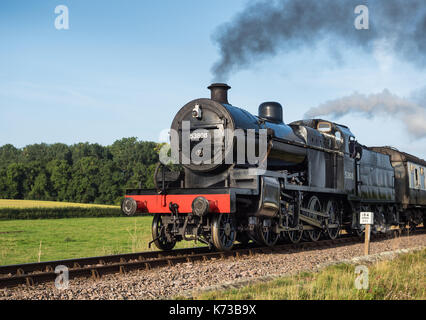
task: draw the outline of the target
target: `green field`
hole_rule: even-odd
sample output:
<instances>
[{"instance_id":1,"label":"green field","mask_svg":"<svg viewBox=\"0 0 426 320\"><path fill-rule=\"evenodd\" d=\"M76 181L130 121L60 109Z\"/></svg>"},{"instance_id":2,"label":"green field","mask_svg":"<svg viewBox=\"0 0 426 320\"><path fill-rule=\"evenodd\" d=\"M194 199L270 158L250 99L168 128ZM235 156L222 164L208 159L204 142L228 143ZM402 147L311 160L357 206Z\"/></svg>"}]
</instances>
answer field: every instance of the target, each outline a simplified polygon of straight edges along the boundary
<instances>
[{"instance_id":1,"label":"green field","mask_svg":"<svg viewBox=\"0 0 426 320\"><path fill-rule=\"evenodd\" d=\"M149 250L148 243L152 240L151 231L152 216L146 216L126 217L121 214L119 207L87 204L23 200L8 200L0 199L0 265L24 263L104 255L145 251ZM177 245L178 248L195 246L194 242L182 242ZM153 244L151 250L158 250Z\"/></svg>"},{"instance_id":2,"label":"green field","mask_svg":"<svg viewBox=\"0 0 426 320\"><path fill-rule=\"evenodd\" d=\"M92 204L69 203L65 202L42 201L24 200L14 200L0 199L0 220L21 220L44 219L78 218L113 217L120 217L122 214L119 206L102 205Z\"/></svg>"},{"instance_id":3,"label":"green field","mask_svg":"<svg viewBox=\"0 0 426 320\"><path fill-rule=\"evenodd\" d=\"M0 199L0 208L28 209L29 208L88 208L94 208L92 207L101 208L120 208L117 206L106 205L90 204L73 203L65 202L45 201L27 200L20 200Z\"/></svg>"},{"instance_id":4,"label":"green field","mask_svg":"<svg viewBox=\"0 0 426 320\"><path fill-rule=\"evenodd\" d=\"M148 244L151 239L151 228L152 216L139 217L95 218L50 219L38 220L20 220L0 221L0 265L32 262L93 256L135 252L148 250ZM181 242L178 247L189 247L194 246L194 242ZM152 250L158 250L152 245Z\"/></svg>"},{"instance_id":5,"label":"green field","mask_svg":"<svg viewBox=\"0 0 426 320\"><path fill-rule=\"evenodd\" d=\"M207 300L407 300L417 299L426 300L426 250L402 255L391 261L383 261L369 266L369 288L364 290L356 290L354 283L356 277L353 265L342 264L328 267L320 272L316 273L301 273L293 276L285 277L265 283L256 284L237 289L204 293L197 295L194 299Z\"/></svg>"}]
</instances>

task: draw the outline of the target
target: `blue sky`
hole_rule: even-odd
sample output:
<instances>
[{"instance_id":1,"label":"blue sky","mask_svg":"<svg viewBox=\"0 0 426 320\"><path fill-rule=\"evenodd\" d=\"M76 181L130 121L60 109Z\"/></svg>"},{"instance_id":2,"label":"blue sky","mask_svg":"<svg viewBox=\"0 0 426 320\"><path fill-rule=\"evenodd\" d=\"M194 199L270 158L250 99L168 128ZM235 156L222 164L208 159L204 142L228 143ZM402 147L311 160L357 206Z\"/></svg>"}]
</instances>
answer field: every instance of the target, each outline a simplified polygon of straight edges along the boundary
<instances>
[{"instance_id":1,"label":"blue sky","mask_svg":"<svg viewBox=\"0 0 426 320\"><path fill-rule=\"evenodd\" d=\"M44 1L2 0L0 6L0 145L11 143L18 147L40 142L55 143L95 142L107 145L123 137L135 136L140 139L158 141L161 130L168 129L175 114L190 99L210 96L207 87L213 79L210 69L220 56L212 38L217 27L229 21L248 4L248 0L216 1L176 0L160 1L98 1L68 0ZM328 49L320 44L314 49L304 49L270 58L232 75L228 81L232 88L229 99L232 104L245 108L255 114L260 103L267 100L275 100L283 103L285 122L301 119L307 110L327 101L357 92L365 94L382 92L385 88L402 97L409 96L411 92L426 86L426 73L407 62L400 61L390 53L378 49L372 55L354 49L342 51L345 63L338 64L330 57ZM392 115L368 119L352 115L341 118L339 122L348 125L361 143L368 145L390 145L426 159L426 139L416 140L405 133L403 124L393 119ZM56 5L68 5L70 30L56 30L54 26Z\"/></svg>"}]
</instances>

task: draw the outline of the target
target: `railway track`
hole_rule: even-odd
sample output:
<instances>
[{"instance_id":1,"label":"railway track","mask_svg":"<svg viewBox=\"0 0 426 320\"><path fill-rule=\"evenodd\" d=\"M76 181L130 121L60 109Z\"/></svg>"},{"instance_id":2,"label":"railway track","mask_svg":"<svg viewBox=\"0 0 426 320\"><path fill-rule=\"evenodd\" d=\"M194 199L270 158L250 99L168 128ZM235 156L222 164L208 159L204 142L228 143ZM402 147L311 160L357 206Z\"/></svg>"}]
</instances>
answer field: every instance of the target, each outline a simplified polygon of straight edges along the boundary
<instances>
[{"instance_id":1,"label":"railway track","mask_svg":"<svg viewBox=\"0 0 426 320\"><path fill-rule=\"evenodd\" d=\"M177 249L169 252L159 251L152 251L136 253L93 257L24 264L0 266L0 288L12 287L22 285L32 286L33 285L48 282L54 282L59 274L54 271L57 266L64 266L68 268L68 274L69 280L80 277L99 279L104 275L118 273L124 274L133 270L147 270L160 267L169 266L180 263L204 261L215 259L238 258L244 256L251 256L257 254L267 254L278 253L301 250L321 248L346 245L362 241L362 238L347 235L334 240L323 240L315 242L303 242L296 244L284 244L271 247L263 247L252 245L248 247L237 247L233 250L228 252L222 252L212 251L207 247L203 247L183 249ZM376 236L371 241L377 241L389 236ZM419 232L424 233L424 229Z\"/></svg>"}]
</instances>

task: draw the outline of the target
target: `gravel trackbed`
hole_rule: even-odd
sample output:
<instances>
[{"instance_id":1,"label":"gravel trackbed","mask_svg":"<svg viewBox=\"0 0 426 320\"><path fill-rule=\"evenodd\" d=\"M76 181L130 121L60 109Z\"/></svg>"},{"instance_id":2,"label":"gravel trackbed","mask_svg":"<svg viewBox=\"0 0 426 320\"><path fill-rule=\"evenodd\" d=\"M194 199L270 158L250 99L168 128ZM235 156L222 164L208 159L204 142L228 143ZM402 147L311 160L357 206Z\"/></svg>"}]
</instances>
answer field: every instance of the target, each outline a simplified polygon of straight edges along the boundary
<instances>
[{"instance_id":1,"label":"gravel trackbed","mask_svg":"<svg viewBox=\"0 0 426 320\"><path fill-rule=\"evenodd\" d=\"M69 288L65 290L57 290L53 283L40 284L33 287L20 287L5 289L0 289L0 299L80 299L84 300L101 299L167 299L179 295L189 296L191 292L201 290L210 287L216 287L234 282L248 282L267 277L290 275L302 271L315 271L320 267L335 262L350 259L363 255L364 246L362 242L333 248L295 250L284 253L260 254L232 259L217 260L193 263L185 263L158 269L130 272L125 275L104 275L101 280L83 279L74 279L69 282ZM394 250L426 246L426 234L420 234L407 237L383 240L371 243L371 254L375 254Z\"/></svg>"}]
</instances>

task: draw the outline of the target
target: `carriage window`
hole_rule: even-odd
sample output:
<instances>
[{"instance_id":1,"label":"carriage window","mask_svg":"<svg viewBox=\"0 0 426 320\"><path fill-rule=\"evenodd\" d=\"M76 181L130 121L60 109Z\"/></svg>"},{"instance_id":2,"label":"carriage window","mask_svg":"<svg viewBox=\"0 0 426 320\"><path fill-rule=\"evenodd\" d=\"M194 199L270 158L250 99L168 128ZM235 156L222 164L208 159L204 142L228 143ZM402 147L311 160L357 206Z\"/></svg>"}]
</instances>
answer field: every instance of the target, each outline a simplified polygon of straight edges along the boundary
<instances>
[{"instance_id":1,"label":"carriage window","mask_svg":"<svg viewBox=\"0 0 426 320\"><path fill-rule=\"evenodd\" d=\"M324 133L329 133L331 130L331 123L325 122L319 122L317 126L317 130Z\"/></svg>"},{"instance_id":2,"label":"carriage window","mask_svg":"<svg viewBox=\"0 0 426 320\"><path fill-rule=\"evenodd\" d=\"M417 167L415 170L415 175L414 173L415 177L415 186L419 186L420 185L419 174Z\"/></svg>"}]
</instances>

